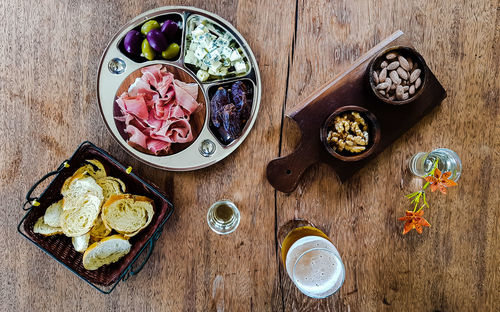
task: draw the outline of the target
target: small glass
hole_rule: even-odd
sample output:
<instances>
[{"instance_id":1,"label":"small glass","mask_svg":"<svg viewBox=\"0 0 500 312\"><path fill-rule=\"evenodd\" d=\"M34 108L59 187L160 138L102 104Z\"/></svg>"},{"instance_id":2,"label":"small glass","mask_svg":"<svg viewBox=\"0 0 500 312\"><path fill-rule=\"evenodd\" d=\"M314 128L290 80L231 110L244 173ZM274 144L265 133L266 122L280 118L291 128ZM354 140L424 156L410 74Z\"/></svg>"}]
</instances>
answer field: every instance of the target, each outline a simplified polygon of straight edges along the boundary
<instances>
[{"instance_id":1,"label":"small glass","mask_svg":"<svg viewBox=\"0 0 500 312\"><path fill-rule=\"evenodd\" d=\"M209 209L207 215L207 222L209 226L215 233L220 234L227 234L231 233L236 230L240 222L240 213L238 209L234 203L229 200L221 200L214 203Z\"/></svg>"},{"instance_id":2,"label":"small glass","mask_svg":"<svg viewBox=\"0 0 500 312\"><path fill-rule=\"evenodd\" d=\"M438 160L438 168L441 172L445 172L450 171L452 174L450 178L451 180L458 181L461 175L462 169L462 164L460 159L458 155L453 151L449 149L443 148L438 148L429 153L424 152L420 152L416 154L410 159L409 164L409 168L412 173L417 176L421 177L425 177L432 171L433 167L435 161Z\"/></svg>"}]
</instances>

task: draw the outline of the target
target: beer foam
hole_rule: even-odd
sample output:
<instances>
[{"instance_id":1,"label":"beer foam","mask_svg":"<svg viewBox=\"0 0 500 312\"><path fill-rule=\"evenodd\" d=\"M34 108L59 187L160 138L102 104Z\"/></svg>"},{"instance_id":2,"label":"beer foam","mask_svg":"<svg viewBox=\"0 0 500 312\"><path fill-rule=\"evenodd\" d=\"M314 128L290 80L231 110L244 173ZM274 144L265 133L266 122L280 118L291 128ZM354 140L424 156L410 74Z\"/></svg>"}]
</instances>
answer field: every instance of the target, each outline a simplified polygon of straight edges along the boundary
<instances>
[{"instance_id":1,"label":"beer foam","mask_svg":"<svg viewBox=\"0 0 500 312\"><path fill-rule=\"evenodd\" d=\"M292 279L297 287L305 294L311 297L321 298L332 294L342 285L344 278L344 268L337 250L333 244L325 238L316 236L308 236L298 240L292 245L287 254L286 263L286 268L289 275Z\"/></svg>"}]
</instances>

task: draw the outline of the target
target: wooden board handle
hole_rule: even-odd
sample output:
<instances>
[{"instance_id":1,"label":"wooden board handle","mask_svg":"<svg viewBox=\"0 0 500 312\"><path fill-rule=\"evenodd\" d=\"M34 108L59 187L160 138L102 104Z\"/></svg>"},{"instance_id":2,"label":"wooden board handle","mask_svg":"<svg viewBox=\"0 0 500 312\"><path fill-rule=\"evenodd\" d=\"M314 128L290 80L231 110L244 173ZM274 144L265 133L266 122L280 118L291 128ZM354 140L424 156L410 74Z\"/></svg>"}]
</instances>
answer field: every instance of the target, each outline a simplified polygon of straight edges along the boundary
<instances>
[{"instance_id":1,"label":"wooden board handle","mask_svg":"<svg viewBox=\"0 0 500 312\"><path fill-rule=\"evenodd\" d=\"M286 156L274 159L267 165L267 179L274 188L285 193L289 193L295 190L300 180L300 178L306 169L317 161L317 153L308 150L309 144L303 144L302 141L298 148L292 153Z\"/></svg>"}]
</instances>

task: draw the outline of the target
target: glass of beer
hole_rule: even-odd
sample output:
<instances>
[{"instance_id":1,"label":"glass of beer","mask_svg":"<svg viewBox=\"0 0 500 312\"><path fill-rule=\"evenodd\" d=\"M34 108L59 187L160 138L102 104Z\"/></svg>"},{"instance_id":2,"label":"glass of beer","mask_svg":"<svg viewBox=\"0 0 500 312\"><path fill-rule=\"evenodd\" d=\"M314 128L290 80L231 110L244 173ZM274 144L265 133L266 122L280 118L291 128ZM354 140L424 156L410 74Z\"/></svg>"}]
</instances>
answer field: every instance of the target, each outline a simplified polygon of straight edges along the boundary
<instances>
[{"instance_id":1,"label":"glass of beer","mask_svg":"<svg viewBox=\"0 0 500 312\"><path fill-rule=\"evenodd\" d=\"M289 276L297 288L306 295L313 298L324 298L333 294L339 290L344 281L345 275L345 269L339 253L336 248L325 233L324 233L307 220L296 219L290 221L281 227L278 233L278 237L280 245L283 264Z\"/></svg>"}]
</instances>

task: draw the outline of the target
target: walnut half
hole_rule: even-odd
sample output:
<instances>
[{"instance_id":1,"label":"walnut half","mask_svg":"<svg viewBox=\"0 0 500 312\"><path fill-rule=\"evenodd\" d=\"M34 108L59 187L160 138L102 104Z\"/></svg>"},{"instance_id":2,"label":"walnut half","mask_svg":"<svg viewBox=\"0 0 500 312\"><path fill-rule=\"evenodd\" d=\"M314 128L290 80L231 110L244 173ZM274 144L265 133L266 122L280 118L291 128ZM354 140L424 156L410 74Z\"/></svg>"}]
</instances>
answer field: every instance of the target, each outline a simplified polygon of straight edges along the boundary
<instances>
[{"instance_id":1,"label":"walnut half","mask_svg":"<svg viewBox=\"0 0 500 312\"><path fill-rule=\"evenodd\" d=\"M327 139L328 144L337 152L346 151L355 154L365 151L369 141L368 131L368 127L363 117L357 112L349 112L335 117L333 123L329 127Z\"/></svg>"}]
</instances>

